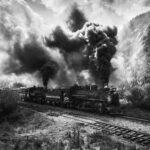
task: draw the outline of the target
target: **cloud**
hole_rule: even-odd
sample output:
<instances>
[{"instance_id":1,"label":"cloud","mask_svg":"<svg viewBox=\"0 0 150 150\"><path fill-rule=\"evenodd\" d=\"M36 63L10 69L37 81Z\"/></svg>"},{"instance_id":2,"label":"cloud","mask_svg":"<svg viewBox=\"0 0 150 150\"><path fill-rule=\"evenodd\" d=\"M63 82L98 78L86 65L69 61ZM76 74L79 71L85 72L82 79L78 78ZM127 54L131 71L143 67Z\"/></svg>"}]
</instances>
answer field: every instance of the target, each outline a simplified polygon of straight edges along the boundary
<instances>
[{"instance_id":1,"label":"cloud","mask_svg":"<svg viewBox=\"0 0 150 150\"><path fill-rule=\"evenodd\" d=\"M58 72L56 78L59 79L62 72L64 72L64 79L70 83L70 76L77 72L74 76L73 80L75 81L80 75L83 68L77 67L80 64L86 64L86 60L84 55L82 55L81 48L84 52L85 44L78 32L71 33L82 27L82 26L86 19L90 22L95 22L102 25L107 25L111 26L116 25L119 29L118 34L118 38L122 37L121 36L121 30L126 23L132 18L140 14L149 10L148 1L144 0L134 1L126 0L125 1L119 0L77 0L79 1L71 0L30 0L32 1L27 0L0 0L0 55L2 58L0 62L0 66L2 66L0 71L0 75L4 76L9 73L9 76L15 72L17 77L22 76L26 77L28 73L34 74L41 66L49 60L53 61L61 68ZM85 15L85 19L81 14L81 25L78 27L77 21L74 20L75 25L71 27L77 27L76 29L71 31L68 28L66 21L70 15L70 14L75 3L78 6L76 10L82 11ZM47 37L51 34L51 38L47 41L47 45L45 45L45 36ZM33 76L35 77L39 83L40 82L37 76ZM22 75L21 72L26 72L26 74ZM56 85L56 81L52 82ZM59 26L58 29L54 27ZM11 80L14 76L13 74ZM34 56L34 59L31 57Z\"/></svg>"}]
</instances>

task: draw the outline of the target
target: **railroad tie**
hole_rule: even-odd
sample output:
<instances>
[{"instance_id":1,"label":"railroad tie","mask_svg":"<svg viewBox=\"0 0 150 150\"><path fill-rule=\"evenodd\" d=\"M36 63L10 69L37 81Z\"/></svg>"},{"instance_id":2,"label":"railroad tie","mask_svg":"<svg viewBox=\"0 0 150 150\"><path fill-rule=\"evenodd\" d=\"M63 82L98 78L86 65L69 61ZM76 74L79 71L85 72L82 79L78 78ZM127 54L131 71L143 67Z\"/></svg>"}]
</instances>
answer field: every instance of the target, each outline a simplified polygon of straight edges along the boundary
<instances>
[{"instance_id":1,"label":"railroad tie","mask_svg":"<svg viewBox=\"0 0 150 150\"><path fill-rule=\"evenodd\" d=\"M131 131L130 131L128 132L127 132L123 134L123 138L127 138L125 139L130 138L136 133L131 133Z\"/></svg>"},{"instance_id":2,"label":"railroad tie","mask_svg":"<svg viewBox=\"0 0 150 150\"><path fill-rule=\"evenodd\" d=\"M137 139L136 142L141 143L141 144L146 141L145 139L141 138L139 139Z\"/></svg>"},{"instance_id":3,"label":"railroad tie","mask_svg":"<svg viewBox=\"0 0 150 150\"><path fill-rule=\"evenodd\" d=\"M109 132L112 134L118 135L118 136L122 134L120 131L121 130L114 130Z\"/></svg>"},{"instance_id":4,"label":"railroad tie","mask_svg":"<svg viewBox=\"0 0 150 150\"><path fill-rule=\"evenodd\" d=\"M142 142L143 141L149 140L150 137L148 136L143 135L143 138L142 136L140 141Z\"/></svg>"},{"instance_id":5,"label":"railroad tie","mask_svg":"<svg viewBox=\"0 0 150 150\"><path fill-rule=\"evenodd\" d=\"M139 136L141 135L137 136L138 137L133 140L139 143L143 142L144 141L146 140L142 138L145 136L143 135Z\"/></svg>"},{"instance_id":6,"label":"railroad tie","mask_svg":"<svg viewBox=\"0 0 150 150\"><path fill-rule=\"evenodd\" d=\"M130 132L130 130L127 130L122 133L122 137L126 139L128 139L133 135L130 135L131 130Z\"/></svg>"},{"instance_id":7,"label":"railroad tie","mask_svg":"<svg viewBox=\"0 0 150 150\"><path fill-rule=\"evenodd\" d=\"M145 145L150 145L150 140L146 140L141 143Z\"/></svg>"},{"instance_id":8,"label":"railroad tie","mask_svg":"<svg viewBox=\"0 0 150 150\"><path fill-rule=\"evenodd\" d=\"M126 130L122 130L121 132L123 136L130 132L127 128Z\"/></svg>"},{"instance_id":9,"label":"railroad tie","mask_svg":"<svg viewBox=\"0 0 150 150\"><path fill-rule=\"evenodd\" d=\"M136 132L135 131L131 131L129 132L124 136L127 138L133 138L131 137L135 136Z\"/></svg>"},{"instance_id":10,"label":"railroad tie","mask_svg":"<svg viewBox=\"0 0 150 150\"><path fill-rule=\"evenodd\" d=\"M133 137L129 138L133 141L136 141L141 137L136 133L137 134L133 135Z\"/></svg>"}]
</instances>

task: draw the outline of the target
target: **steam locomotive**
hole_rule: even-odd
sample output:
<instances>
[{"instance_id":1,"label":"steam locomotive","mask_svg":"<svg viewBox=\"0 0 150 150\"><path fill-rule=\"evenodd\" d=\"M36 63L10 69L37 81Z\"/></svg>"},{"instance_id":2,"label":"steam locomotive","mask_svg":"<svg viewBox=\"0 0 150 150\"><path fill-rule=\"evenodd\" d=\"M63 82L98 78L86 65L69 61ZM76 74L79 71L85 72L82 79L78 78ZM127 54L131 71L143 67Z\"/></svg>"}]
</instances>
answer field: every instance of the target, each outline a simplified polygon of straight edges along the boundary
<instances>
[{"instance_id":1,"label":"steam locomotive","mask_svg":"<svg viewBox=\"0 0 150 150\"><path fill-rule=\"evenodd\" d=\"M98 89L96 85L88 86L81 86L75 85L69 88L63 88L48 90L47 88L47 90L41 87L33 87L22 90L22 96L21 96L24 101L34 102L36 103L45 104L62 107L76 109L80 110L84 110L92 112L96 112L105 113L111 111L115 108L113 107L119 106L119 96L115 88L111 88L111 89L107 87L100 89Z\"/></svg>"}]
</instances>

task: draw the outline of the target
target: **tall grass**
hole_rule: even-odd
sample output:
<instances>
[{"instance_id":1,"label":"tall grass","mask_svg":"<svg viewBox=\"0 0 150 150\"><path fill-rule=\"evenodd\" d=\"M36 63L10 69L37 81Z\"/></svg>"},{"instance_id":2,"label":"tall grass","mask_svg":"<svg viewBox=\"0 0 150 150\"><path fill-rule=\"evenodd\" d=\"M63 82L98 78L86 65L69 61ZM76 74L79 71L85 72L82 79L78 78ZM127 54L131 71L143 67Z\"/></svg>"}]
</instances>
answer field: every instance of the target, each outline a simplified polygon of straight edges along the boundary
<instances>
[{"instance_id":1,"label":"tall grass","mask_svg":"<svg viewBox=\"0 0 150 150\"><path fill-rule=\"evenodd\" d=\"M17 107L18 102L20 99L20 97L18 93L14 91L9 89L4 89L6 90L1 90L0 93L0 113L4 115L7 115L15 111Z\"/></svg>"},{"instance_id":2,"label":"tall grass","mask_svg":"<svg viewBox=\"0 0 150 150\"><path fill-rule=\"evenodd\" d=\"M72 131L74 132L68 133L66 137L57 141L49 139L47 136L43 137L41 136L40 138L36 137L29 137L22 139L21 138L16 141L15 146L15 150L97 150L136 150L146 150L144 149L139 149L137 148L133 145L125 144L112 139L112 138L107 135L103 135L105 134L100 132L96 132L89 134L81 134L81 131L75 129L75 130Z\"/></svg>"}]
</instances>

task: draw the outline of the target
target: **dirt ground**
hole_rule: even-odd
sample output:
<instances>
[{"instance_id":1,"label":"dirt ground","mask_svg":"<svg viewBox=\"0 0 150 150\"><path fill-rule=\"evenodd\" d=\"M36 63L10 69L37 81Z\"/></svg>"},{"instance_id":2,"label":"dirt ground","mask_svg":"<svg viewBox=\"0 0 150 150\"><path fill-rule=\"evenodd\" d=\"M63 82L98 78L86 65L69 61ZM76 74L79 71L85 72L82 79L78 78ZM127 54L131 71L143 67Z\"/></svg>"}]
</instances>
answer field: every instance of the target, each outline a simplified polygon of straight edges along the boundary
<instances>
[{"instance_id":1,"label":"dirt ground","mask_svg":"<svg viewBox=\"0 0 150 150\"><path fill-rule=\"evenodd\" d=\"M0 150L56 150L72 150L70 149L102 150L146 150L147 148L140 147L131 143L126 142L115 137L111 137L106 134L104 130L98 131L86 125L79 121L72 119L64 117L60 111L54 110L49 110L44 112L40 112L30 109L32 108L19 107L17 111L6 118L0 123Z\"/></svg>"}]
</instances>

